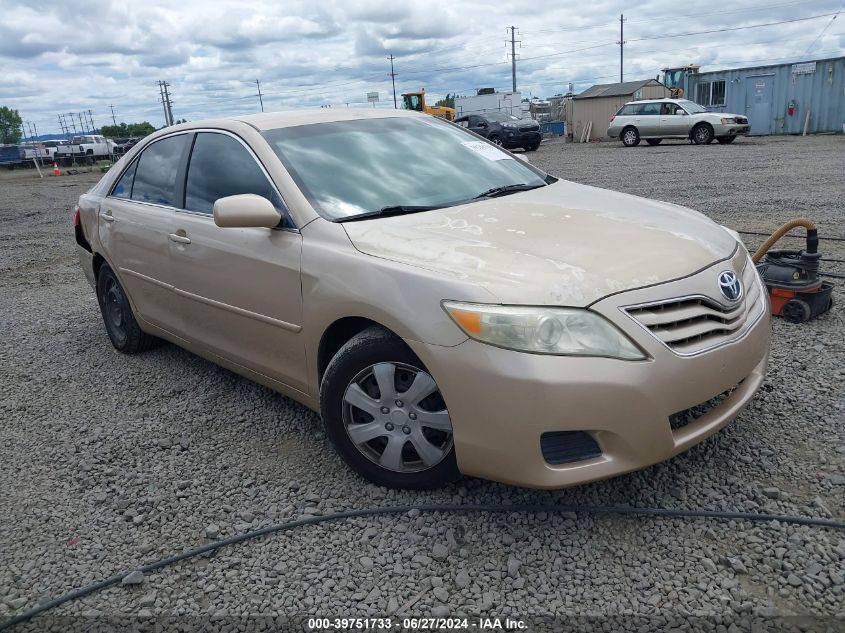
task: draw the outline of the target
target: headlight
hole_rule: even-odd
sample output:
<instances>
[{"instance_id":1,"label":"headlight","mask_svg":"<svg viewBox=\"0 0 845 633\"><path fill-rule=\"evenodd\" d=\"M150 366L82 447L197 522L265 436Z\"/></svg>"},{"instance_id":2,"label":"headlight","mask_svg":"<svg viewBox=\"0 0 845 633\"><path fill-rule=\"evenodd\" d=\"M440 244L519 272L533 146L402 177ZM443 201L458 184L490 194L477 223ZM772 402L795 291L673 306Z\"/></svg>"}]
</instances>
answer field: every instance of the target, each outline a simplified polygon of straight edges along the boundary
<instances>
[{"instance_id":1,"label":"headlight","mask_svg":"<svg viewBox=\"0 0 845 633\"><path fill-rule=\"evenodd\" d=\"M502 127L509 128L516 128L518 127L518 123L512 122L504 122L503 124L502 122Z\"/></svg>"},{"instance_id":2,"label":"headlight","mask_svg":"<svg viewBox=\"0 0 845 633\"><path fill-rule=\"evenodd\" d=\"M646 357L627 336L598 314L585 309L545 307L489 305L444 301L443 307L459 327L470 337L485 343L517 351L556 355L576 355L609 357L627 360L642 360Z\"/></svg>"},{"instance_id":3,"label":"headlight","mask_svg":"<svg viewBox=\"0 0 845 633\"><path fill-rule=\"evenodd\" d=\"M733 118L722 117L721 119L721 123L724 124L735 124L737 119Z\"/></svg>"}]
</instances>

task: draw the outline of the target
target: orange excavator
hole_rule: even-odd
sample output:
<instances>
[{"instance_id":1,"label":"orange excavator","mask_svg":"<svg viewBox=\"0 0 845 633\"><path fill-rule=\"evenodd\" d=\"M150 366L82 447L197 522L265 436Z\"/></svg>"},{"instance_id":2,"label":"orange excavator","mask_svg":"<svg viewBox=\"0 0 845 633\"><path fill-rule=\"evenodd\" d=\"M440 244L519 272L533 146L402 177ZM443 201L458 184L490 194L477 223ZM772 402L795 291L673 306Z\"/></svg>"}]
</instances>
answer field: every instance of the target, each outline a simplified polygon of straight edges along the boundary
<instances>
[{"instance_id":1,"label":"orange excavator","mask_svg":"<svg viewBox=\"0 0 845 633\"><path fill-rule=\"evenodd\" d=\"M425 98L425 92L424 88L417 92L412 92L402 93L403 105L404 109L422 112L450 121L454 121L456 117L456 109L444 106L427 106Z\"/></svg>"}]
</instances>

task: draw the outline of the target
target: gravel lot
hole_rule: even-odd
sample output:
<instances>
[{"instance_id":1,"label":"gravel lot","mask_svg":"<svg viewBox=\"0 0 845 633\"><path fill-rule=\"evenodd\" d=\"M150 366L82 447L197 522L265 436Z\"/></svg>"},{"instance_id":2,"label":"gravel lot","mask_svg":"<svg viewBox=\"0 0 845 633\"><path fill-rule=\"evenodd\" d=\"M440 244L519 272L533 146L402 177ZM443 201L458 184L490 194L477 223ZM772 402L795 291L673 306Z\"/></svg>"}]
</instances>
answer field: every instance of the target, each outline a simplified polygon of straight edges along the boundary
<instances>
[{"instance_id":1,"label":"gravel lot","mask_svg":"<svg viewBox=\"0 0 845 633\"><path fill-rule=\"evenodd\" d=\"M771 366L764 389L737 421L715 437L671 461L628 476L564 491L540 492L467 479L439 492L419 493L381 490L355 477L334 454L314 413L272 392L170 345L133 357L121 356L109 345L93 295L75 261L70 210L77 196L98 179L97 173L40 180L30 173L0 173L0 417L0 620L87 583L208 542L292 518L376 505L440 503L547 503L652 506L845 517L845 293L831 313L801 327L775 322ZM251 541L147 575L138 585L120 585L65 605L18 630L67 630L93 616L173 617L185 627L248 626L272 621L242 616L512 615L531 620L547 615L549 630L618 628L636 615L639 630L663 630L673 618L694 618L689 629L735 631L748 616L808 615L805 630L842 630L845 625L845 533L776 524L558 514L410 514L321 525ZM841 137L744 139L730 146L673 144L626 149L617 144L571 145L552 138L530 157L534 163L564 178L688 205L735 229L770 232L783 221L804 214L818 222L821 236L845 237L845 138ZM845 242L821 242L826 255L845 260ZM827 268L845 274L845 263ZM749 235L749 248L764 239Z\"/></svg>"}]
</instances>

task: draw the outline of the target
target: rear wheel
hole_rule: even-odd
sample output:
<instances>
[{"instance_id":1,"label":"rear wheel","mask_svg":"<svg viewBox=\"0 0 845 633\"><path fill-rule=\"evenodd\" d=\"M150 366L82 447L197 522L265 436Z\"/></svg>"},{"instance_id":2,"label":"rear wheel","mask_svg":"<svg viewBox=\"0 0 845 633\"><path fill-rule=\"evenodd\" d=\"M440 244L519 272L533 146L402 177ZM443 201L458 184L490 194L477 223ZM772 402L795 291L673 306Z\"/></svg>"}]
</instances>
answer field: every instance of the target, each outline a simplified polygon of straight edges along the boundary
<instances>
[{"instance_id":1,"label":"rear wheel","mask_svg":"<svg viewBox=\"0 0 845 633\"><path fill-rule=\"evenodd\" d=\"M735 136L732 136L728 137L721 137L717 138L718 143L723 144L731 144L736 138Z\"/></svg>"},{"instance_id":2,"label":"rear wheel","mask_svg":"<svg viewBox=\"0 0 845 633\"><path fill-rule=\"evenodd\" d=\"M497 135L493 135L489 137L489 140L493 143L498 146L503 146L503 141L501 137Z\"/></svg>"},{"instance_id":3,"label":"rear wheel","mask_svg":"<svg viewBox=\"0 0 845 633\"><path fill-rule=\"evenodd\" d=\"M655 146L660 144L662 140L663 139L646 139L646 142L651 146Z\"/></svg>"},{"instance_id":4,"label":"rear wheel","mask_svg":"<svg viewBox=\"0 0 845 633\"><path fill-rule=\"evenodd\" d=\"M709 124L703 123L695 127L692 132L692 138L695 144L708 144L712 142L714 138L714 132L712 127Z\"/></svg>"},{"instance_id":5,"label":"rear wheel","mask_svg":"<svg viewBox=\"0 0 845 633\"><path fill-rule=\"evenodd\" d=\"M132 354L144 351L156 345L159 339L142 331L138 325L124 291L115 274L107 264L103 264L98 273L96 288L97 296L105 326L109 337L114 347L123 353Z\"/></svg>"},{"instance_id":6,"label":"rear wheel","mask_svg":"<svg viewBox=\"0 0 845 633\"><path fill-rule=\"evenodd\" d=\"M454 451L451 420L438 386L419 359L402 340L383 328L371 327L355 336L340 349L327 368L321 384L321 412L327 434L338 452L351 468L370 481L388 487L422 489L441 487L459 477Z\"/></svg>"},{"instance_id":7,"label":"rear wheel","mask_svg":"<svg viewBox=\"0 0 845 633\"><path fill-rule=\"evenodd\" d=\"M640 141L640 137L639 133L637 129L633 127L628 127L623 130L621 134L621 139L623 143L626 147L634 147L638 145Z\"/></svg>"}]
</instances>

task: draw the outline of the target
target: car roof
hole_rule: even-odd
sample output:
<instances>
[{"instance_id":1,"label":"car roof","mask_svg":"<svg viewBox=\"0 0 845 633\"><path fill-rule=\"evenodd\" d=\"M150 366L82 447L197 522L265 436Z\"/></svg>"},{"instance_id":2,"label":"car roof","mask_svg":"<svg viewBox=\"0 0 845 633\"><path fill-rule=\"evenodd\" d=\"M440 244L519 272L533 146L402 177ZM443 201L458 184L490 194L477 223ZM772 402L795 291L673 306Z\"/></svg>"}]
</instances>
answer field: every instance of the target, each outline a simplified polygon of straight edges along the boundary
<instances>
[{"instance_id":1,"label":"car roof","mask_svg":"<svg viewBox=\"0 0 845 633\"><path fill-rule=\"evenodd\" d=\"M665 98L658 98L654 99L646 99L634 100L627 103L656 103L669 102L676 103L684 100L685 99Z\"/></svg>"},{"instance_id":2,"label":"car roof","mask_svg":"<svg viewBox=\"0 0 845 633\"><path fill-rule=\"evenodd\" d=\"M261 131L280 128L330 122L403 117L424 117L429 115L414 111L383 108L319 108L241 115L215 119L201 120L175 126L166 129L175 131L181 129L187 130L204 127L225 127L235 122L245 123Z\"/></svg>"}]
</instances>

